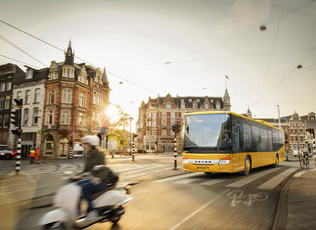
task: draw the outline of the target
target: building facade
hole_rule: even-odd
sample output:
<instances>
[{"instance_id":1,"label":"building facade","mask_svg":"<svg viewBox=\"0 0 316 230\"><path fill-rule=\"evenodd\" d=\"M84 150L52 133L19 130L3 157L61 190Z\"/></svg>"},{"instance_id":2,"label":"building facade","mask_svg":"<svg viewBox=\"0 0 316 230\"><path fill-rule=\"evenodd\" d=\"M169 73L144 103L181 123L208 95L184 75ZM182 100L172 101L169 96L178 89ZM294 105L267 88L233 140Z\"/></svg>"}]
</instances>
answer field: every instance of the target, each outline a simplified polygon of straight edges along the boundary
<instances>
[{"instance_id":1,"label":"building facade","mask_svg":"<svg viewBox=\"0 0 316 230\"><path fill-rule=\"evenodd\" d=\"M11 123L10 125L10 113L12 109L12 105L15 106L12 102L13 81L16 79L23 78L21 77L25 76L25 72L18 67L18 66L14 64L9 63L0 66L0 144L6 144L13 148L13 141L9 139L10 129L12 125Z\"/></svg>"},{"instance_id":2,"label":"building facade","mask_svg":"<svg viewBox=\"0 0 316 230\"><path fill-rule=\"evenodd\" d=\"M108 123L104 111L109 103L109 96L110 90L105 68L103 74L101 69L82 63L78 64L74 62L74 53L72 49L70 41L65 56L65 61L60 63L52 60L45 85L45 96L42 133L41 138L42 145L40 150L42 158L54 158L71 157L69 154L70 147L80 141L81 137L86 135L95 134L100 138L101 144L104 148L104 140Z\"/></svg>"},{"instance_id":3,"label":"building facade","mask_svg":"<svg viewBox=\"0 0 316 230\"><path fill-rule=\"evenodd\" d=\"M209 96L201 97L192 96L180 97L173 97L168 93L165 97L149 98L147 104L143 101L139 109L138 119L136 123L136 132L137 136L135 140L135 148L139 151L156 151L160 152L167 151L172 151L174 145L175 137L177 137L177 143L182 143L181 134L176 135L172 130L172 126L174 122L183 123L185 113L208 111L230 111L231 106L230 102L230 98L227 88L223 98L219 97L207 97Z\"/></svg>"},{"instance_id":4,"label":"building facade","mask_svg":"<svg viewBox=\"0 0 316 230\"><path fill-rule=\"evenodd\" d=\"M41 139L41 134L43 113L45 93L45 84L47 77L49 69L47 68L37 70L30 67L26 66L27 69L26 74L15 79L13 82L12 112L18 109L13 99L23 99L23 104L21 110L21 127L22 131L21 140L21 157L28 157L31 148L34 148L35 146L40 147ZM9 138L10 142L13 143L13 149L16 149L17 137L10 132L17 127L11 125L10 129Z\"/></svg>"}]
</instances>

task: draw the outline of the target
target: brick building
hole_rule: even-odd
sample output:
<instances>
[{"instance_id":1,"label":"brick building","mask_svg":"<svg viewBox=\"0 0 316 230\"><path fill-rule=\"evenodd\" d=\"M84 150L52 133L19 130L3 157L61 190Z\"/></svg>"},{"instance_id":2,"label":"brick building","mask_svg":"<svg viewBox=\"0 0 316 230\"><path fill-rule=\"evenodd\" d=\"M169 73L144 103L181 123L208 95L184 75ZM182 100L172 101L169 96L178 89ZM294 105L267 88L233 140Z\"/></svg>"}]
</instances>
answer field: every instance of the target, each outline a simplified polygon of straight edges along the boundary
<instances>
[{"instance_id":1,"label":"brick building","mask_svg":"<svg viewBox=\"0 0 316 230\"><path fill-rule=\"evenodd\" d=\"M41 143L41 155L46 158L68 157L70 144L75 144L82 136L90 134L97 134L101 141L101 145L104 147L104 140L108 123L105 117L104 111L109 102L109 96L110 90L105 68L102 73L101 68L96 68L90 65L74 63L74 52L72 52L71 41L65 54L65 61L58 63L52 60L45 86L46 90Z\"/></svg>"},{"instance_id":2,"label":"brick building","mask_svg":"<svg viewBox=\"0 0 316 230\"><path fill-rule=\"evenodd\" d=\"M143 150L150 151L154 151L158 150L158 152L167 151L172 151L175 135L172 130L172 123L177 122L182 123L184 118L184 114L187 113L203 111L230 111L231 106L230 102L230 98L227 88L223 98L219 97L207 97L209 96L201 97L192 96L180 97L181 96L173 97L168 93L165 97L149 98L147 104L143 101L139 109L138 119L136 123L136 134L138 135L135 140L135 148L139 151ZM178 133L177 140L178 143L182 143L181 137Z\"/></svg>"}]
</instances>

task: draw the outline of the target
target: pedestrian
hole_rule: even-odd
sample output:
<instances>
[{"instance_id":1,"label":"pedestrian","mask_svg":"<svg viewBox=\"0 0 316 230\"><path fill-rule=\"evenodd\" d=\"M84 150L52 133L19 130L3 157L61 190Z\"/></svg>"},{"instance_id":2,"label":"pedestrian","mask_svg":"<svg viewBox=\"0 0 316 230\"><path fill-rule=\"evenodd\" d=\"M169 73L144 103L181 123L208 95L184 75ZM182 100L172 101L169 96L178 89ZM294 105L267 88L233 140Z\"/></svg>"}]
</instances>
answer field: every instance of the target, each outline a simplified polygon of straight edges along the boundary
<instances>
[{"instance_id":1,"label":"pedestrian","mask_svg":"<svg viewBox=\"0 0 316 230\"><path fill-rule=\"evenodd\" d=\"M36 146L35 151L35 160L38 161L39 159L40 152L38 148Z\"/></svg>"},{"instance_id":2,"label":"pedestrian","mask_svg":"<svg viewBox=\"0 0 316 230\"><path fill-rule=\"evenodd\" d=\"M34 162L35 153L34 149L31 149L30 152L30 156L29 154L30 158L30 164L33 164Z\"/></svg>"}]
</instances>

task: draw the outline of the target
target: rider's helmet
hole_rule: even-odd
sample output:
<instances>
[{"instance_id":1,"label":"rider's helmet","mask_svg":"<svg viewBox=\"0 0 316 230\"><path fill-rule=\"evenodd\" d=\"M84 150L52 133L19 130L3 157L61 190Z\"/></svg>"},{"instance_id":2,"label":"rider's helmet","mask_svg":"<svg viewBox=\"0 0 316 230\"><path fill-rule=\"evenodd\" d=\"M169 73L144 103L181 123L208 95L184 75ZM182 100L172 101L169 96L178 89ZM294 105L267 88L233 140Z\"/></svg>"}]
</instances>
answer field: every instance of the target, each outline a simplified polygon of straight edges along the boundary
<instances>
[{"instance_id":1,"label":"rider's helmet","mask_svg":"<svg viewBox=\"0 0 316 230\"><path fill-rule=\"evenodd\" d=\"M92 135L88 135L81 138L81 140L82 143L87 143L91 145L92 146L98 146L100 142L99 138L96 136Z\"/></svg>"}]
</instances>

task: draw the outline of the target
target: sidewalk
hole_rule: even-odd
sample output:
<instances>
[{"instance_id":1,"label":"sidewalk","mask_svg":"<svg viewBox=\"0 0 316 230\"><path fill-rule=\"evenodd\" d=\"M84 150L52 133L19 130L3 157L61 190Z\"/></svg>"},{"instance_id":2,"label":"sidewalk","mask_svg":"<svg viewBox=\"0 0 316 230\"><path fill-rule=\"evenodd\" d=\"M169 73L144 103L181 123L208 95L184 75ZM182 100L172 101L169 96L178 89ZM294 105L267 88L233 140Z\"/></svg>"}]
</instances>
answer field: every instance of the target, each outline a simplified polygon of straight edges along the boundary
<instances>
[{"instance_id":1,"label":"sidewalk","mask_svg":"<svg viewBox=\"0 0 316 230\"><path fill-rule=\"evenodd\" d=\"M280 196L275 222L273 228L275 230L286 230L309 229L315 229L316 223L316 175L315 171L308 171L302 170L294 175L287 183L281 191Z\"/></svg>"}]
</instances>

